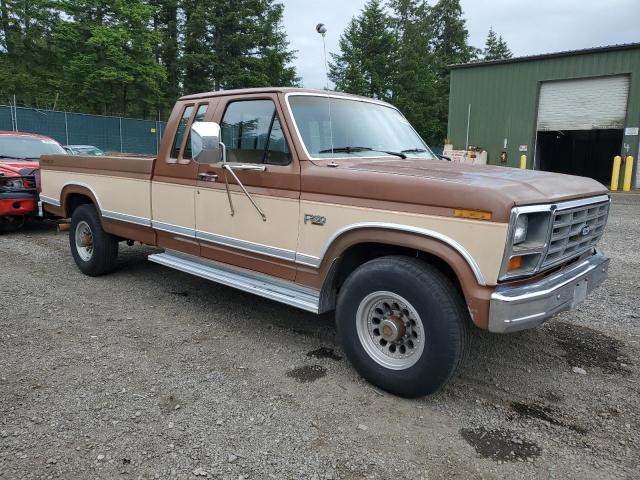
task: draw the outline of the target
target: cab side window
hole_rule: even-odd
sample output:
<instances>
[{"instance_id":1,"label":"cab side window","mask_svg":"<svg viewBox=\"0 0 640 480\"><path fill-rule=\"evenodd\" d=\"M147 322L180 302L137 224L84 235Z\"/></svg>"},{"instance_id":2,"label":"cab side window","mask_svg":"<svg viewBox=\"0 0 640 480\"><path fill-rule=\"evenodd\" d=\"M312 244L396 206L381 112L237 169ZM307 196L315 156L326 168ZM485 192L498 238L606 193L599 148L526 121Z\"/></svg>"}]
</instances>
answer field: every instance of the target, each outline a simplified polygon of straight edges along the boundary
<instances>
[{"instance_id":1,"label":"cab side window","mask_svg":"<svg viewBox=\"0 0 640 480\"><path fill-rule=\"evenodd\" d=\"M171 151L170 157L173 159L177 159L181 148L187 126L190 118L193 111L194 105L189 106L185 107L181 118L177 127L173 145Z\"/></svg>"},{"instance_id":2,"label":"cab side window","mask_svg":"<svg viewBox=\"0 0 640 480\"><path fill-rule=\"evenodd\" d=\"M235 101L228 105L221 123L222 135L222 140L227 148L227 158L229 162L283 165L288 165L291 160L290 154L278 115L274 103L270 100Z\"/></svg>"},{"instance_id":3,"label":"cab side window","mask_svg":"<svg viewBox=\"0 0 640 480\"><path fill-rule=\"evenodd\" d=\"M188 133L182 156L181 158L185 161L188 161L192 159L191 140L191 130L189 127L189 133ZM204 121L205 116L208 109L208 104L200 104L197 109L195 116L192 123Z\"/></svg>"}]
</instances>

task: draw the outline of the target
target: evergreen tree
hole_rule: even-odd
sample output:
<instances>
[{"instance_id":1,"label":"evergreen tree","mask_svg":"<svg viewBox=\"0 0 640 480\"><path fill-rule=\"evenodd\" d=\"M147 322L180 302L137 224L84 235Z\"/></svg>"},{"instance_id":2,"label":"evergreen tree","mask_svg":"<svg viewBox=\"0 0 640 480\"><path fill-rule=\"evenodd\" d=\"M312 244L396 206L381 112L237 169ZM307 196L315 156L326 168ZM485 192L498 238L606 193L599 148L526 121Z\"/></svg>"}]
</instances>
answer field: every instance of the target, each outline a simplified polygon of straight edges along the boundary
<instances>
[{"instance_id":1,"label":"evergreen tree","mask_svg":"<svg viewBox=\"0 0 640 480\"><path fill-rule=\"evenodd\" d=\"M468 33L459 0L439 0L431 10L432 46L433 51L444 74L448 75L448 66L453 64L469 62L477 57L477 50L468 44Z\"/></svg>"},{"instance_id":2,"label":"evergreen tree","mask_svg":"<svg viewBox=\"0 0 640 480\"><path fill-rule=\"evenodd\" d=\"M483 60L492 60L507 59L512 57L512 53L509 48L506 42L501 35L499 37L491 26L488 34L483 55Z\"/></svg>"},{"instance_id":3,"label":"evergreen tree","mask_svg":"<svg viewBox=\"0 0 640 480\"><path fill-rule=\"evenodd\" d=\"M275 85L286 86L296 85L299 81L291 64L295 54L290 48L282 25L283 5L274 0L131 0L110 2L106 0L0 0L0 102L8 102L16 95L18 103L43 108L60 108L93 113L151 117L162 111L164 119L177 97L185 93L218 89Z\"/></svg>"},{"instance_id":4,"label":"evergreen tree","mask_svg":"<svg viewBox=\"0 0 640 480\"><path fill-rule=\"evenodd\" d=\"M329 63L329 77L335 84L337 90L363 96L367 95L367 84L362 63L360 25L357 18L353 17L344 32L340 37L339 42L340 54L330 53L333 61Z\"/></svg>"},{"instance_id":5,"label":"evergreen tree","mask_svg":"<svg viewBox=\"0 0 640 480\"><path fill-rule=\"evenodd\" d=\"M289 65L295 54L289 50L285 32L282 27L283 6L273 0L218 0L214 2L203 0L189 0L184 3L186 23L184 39L184 53L182 61L185 69L184 84L185 94L197 91L266 86L271 85L290 86L298 83L294 68Z\"/></svg>"},{"instance_id":6,"label":"evergreen tree","mask_svg":"<svg viewBox=\"0 0 640 480\"><path fill-rule=\"evenodd\" d=\"M179 38L180 30L183 26L180 23L180 12L178 0L150 0L150 4L154 6L155 10L153 25L153 29L160 35L159 42L156 47L156 62L160 64L164 68L166 75L166 79L162 87L163 99L161 109L166 112L172 107L175 101L180 95L180 84L181 78L180 63L180 45Z\"/></svg>"},{"instance_id":7,"label":"evergreen tree","mask_svg":"<svg viewBox=\"0 0 640 480\"><path fill-rule=\"evenodd\" d=\"M65 20L57 27L56 38L63 63L60 74L62 83L61 90L64 94L64 103L67 108L89 111L94 113L145 116L157 109L165 76L163 68L155 62L154 51L160 37L150 28L155 9L141 1L113 2L102 0L84 1L66 0L63 5Z\"/></svg>"},{"instance_id":8,"label":"evergreen tree","mask_svg":"<svg viewBox=\"0 0 640 480\"><path fill-rule=\"evenodd\" d=\"M330 76L338 89L348 92L383 99L391 99L396 46L389 18L386 14L379 0L369 0L359 16L353 19L340 39L341 54L332 54L333 61L330 65Z\"/></svg>"},{"instance_id":9,"label":"evergreen tree","mask_svg":"<svg viewBox=\"0 0 640 480\"><path fill-rule=\"evenodd\" d=\"M447 130L450 78L449 65L469 62L478 57L478 50L468 44L468 32L466 28L462 10L459 0L439 0L433 7L430 14L430 23L432 31L431 47L435 60L435 66L438 72L438 78L434 110L436 115L438 128L433 135L436 144L441 144L445 139Z\"/></svg>"},{"instance_id":10,"label":"evergreen tree","mask_svg":"<svg viewBox=\"0 0 640 480\"><path fill-rule=\"evenodd\" d=\"M56 65L56 47L53 40L53 32L59 19L59 12L54 9L55 3L48 0L0 0L0 102L5 103L13 100L14 94L18 103L44 108L53 106L56 102L59 80Z\"/></svg>"},{"instance_id":11,"label":"evergreen tree","mask_svg":"<svg viewBox=\"0 0 640 480\"><path fill-rule=\"evenodd\" d=\"M430 143L440 141L437 137L440 131L435 108L436 89L438 80L434 56L429 47L431 42L429 23L429 7L425 0L394 0L389 3L392 11L392 22L396 40L397 49L395 71L393 79L393 94L392 101L404 114L420 134Z\"/></svg>"}]
</instances>

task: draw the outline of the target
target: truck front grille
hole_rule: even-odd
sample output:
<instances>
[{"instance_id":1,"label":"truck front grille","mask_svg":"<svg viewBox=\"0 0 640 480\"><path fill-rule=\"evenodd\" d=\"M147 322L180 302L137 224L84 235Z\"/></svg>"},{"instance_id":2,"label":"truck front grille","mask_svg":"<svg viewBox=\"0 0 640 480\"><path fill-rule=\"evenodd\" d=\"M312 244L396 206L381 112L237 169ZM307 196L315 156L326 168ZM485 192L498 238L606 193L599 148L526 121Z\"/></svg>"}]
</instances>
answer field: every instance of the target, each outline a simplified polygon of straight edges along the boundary
<instances>
[{"instance_id":1,"label":"truck front grille","mask_svg":"<svg viewBox=\"0 0 640 480\"><path fill-rule=\"evenodd\" d=\"M547 268L578 256L595 247L602 236L607 222L609 210L609 201L602 201L573 208L559 209L553 213L552 230L548 248L541 264L541 268Z\"/></svg>"}]
</instances>

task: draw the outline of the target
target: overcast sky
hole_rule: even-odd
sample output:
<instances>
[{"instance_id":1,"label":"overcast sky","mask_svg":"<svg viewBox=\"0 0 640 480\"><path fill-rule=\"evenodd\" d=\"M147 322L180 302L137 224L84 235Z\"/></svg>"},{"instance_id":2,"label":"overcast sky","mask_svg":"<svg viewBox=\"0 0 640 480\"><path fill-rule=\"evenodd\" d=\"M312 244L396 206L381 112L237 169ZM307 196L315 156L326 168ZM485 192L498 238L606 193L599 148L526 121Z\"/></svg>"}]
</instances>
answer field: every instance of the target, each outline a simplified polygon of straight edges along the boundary
<instances>
[{"instance_id":1,"label":"overcast sky","mask_svg":"<svg viewBox=\"0 0 640 480\"><path fill-rule=\"evenodd\" d=\"M640 42L640 0L461 0L472 46L483 47L490 25L504 37L515 56L527 55L623 43ZM325 83L322 42L321 38L315 31L315 24L324 22L327 26L327 48L329 52L338 52L338 39L351 17L359 13L366 0L281 0L285 7L284 22L292 48L298 51L295 65L305 87L322 88Z\"/></svg>"}]
</instances>

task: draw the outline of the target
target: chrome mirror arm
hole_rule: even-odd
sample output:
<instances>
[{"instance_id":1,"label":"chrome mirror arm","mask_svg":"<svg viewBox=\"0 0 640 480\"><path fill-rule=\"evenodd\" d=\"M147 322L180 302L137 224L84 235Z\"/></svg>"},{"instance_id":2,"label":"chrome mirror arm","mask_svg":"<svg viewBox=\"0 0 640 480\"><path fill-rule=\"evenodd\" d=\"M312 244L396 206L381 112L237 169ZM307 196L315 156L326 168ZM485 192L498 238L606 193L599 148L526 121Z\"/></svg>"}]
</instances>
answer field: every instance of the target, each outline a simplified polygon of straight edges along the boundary
<instances>
[{"instance_id":1,"label":"chrome mirror arm","mask_svg":"<svg viewBox=\"0 0 640 480\"><path fill-rule=\"evenodd\" d=\"M224 178L226 191L228 198L230 209L230 216L234 216L235 212L230 191L227 174L226 163L226 145L222 142L220 142L221 149L222 153L222 166L224 173Z\"/></svg>"},{"instance_id":2,"label":"chrome mirror arm","mask_svg":"<svg viewBox=\"0 0 640 480\"><path fill-rule=\"evenodd\" d=\"M258 206L235 173L232 167L228 163L223 163L222 167L226 171L230 172L238 184L259 214L262 218L263 221L267 221L267 217ZM229 190L227 186L227 191L229 194ZM231 202L231 198L229 195L229 199Z\"/></svg>"}]
</instances>

